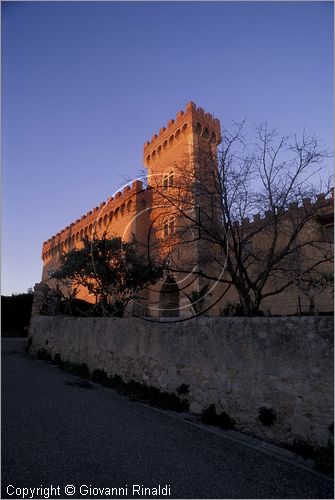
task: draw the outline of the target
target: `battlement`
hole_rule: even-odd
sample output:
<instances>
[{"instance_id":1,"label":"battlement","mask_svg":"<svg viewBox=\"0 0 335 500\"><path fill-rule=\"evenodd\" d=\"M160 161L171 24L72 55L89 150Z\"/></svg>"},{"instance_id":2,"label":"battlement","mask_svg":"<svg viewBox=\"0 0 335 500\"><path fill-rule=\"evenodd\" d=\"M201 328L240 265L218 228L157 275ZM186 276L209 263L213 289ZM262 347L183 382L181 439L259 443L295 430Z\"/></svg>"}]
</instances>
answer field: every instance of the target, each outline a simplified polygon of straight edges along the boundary
<instances>
[{"instance_id":1,"label":"battlement","mask_svg":"<svg viewBox=\"0 0 335 500\"><path fill-rule=\"evenodd\" d=\"M147 166L158 157L162 155L168 149L172 147L184 137L190 133L192 133L206 141L208 141L217 146L222 141L221 132L220 121L212 116L210 113L205 113L204 109L196 106L193 102L189 102L186 106L185 111L181 110L177 112L175 119L171 119L167 122L167 126L160 128L159 133L153 135L150 142L148 140L144 145L144 163Z\"/></svg>"},{"instance_id":2,"label":"battlement","mask_svg":"<svg viewBox=\"0 0 335 500\"><path fill-rule=\"evenodd\" d=\"M330 212L333 214L334 192L333 188L329 194L321 193L317 195L315 200L313 201L309 198L304 198L300 204L293 202L288 205L287 209L278 209L277 214L283 217L296 216L302 211L306 209L310 210L313 205L317 211L321 211L319 215ZM270 210L262 214L258 213L252 215L253 219L252 220L247 216L240 221L236 223L245 228L260 226L267 223L267 221L272 220L272 213Z\"/></svg>"},{"instance_id":3,"label":"battlement","mask_svg":"<svg viewBox=\"0 0 335 500\"><path fill-rule=\"evenodd\" d=\"M43 243L42 256L43 260L53 256L75 245L83 236L92 234L96 226L100 229L102 227L106 227L111 223L113 219L130 212L131 208L135 204L134 197L143 190L143 185L141 181L137 180L132 182L131 186L127 185L122 191L118 191L113 197L109 197L106 201L101 202L100 205L93 208L60 231Z\"/></svg>"}]
</instances>

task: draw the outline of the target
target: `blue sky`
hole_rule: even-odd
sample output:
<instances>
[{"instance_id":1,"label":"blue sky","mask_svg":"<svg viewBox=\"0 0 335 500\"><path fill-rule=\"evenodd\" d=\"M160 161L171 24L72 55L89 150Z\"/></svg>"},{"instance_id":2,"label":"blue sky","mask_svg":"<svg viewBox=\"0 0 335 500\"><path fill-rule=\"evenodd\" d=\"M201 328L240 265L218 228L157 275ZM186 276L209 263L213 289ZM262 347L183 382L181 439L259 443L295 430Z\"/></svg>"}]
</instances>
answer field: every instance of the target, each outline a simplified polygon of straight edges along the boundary
<instances>
[{"instance_id":1,"label":"blue sky","mask_svg":"<svg viewBox=\"0 0 335 500\"><path fill-rule=\"evenodd\" d=\"M220 119L224 127L245 117L250 128L264 120L284 133L307 131L318 135L333 150L333 4L329 2L19 2L2 2L2 182L3 196L2 247L2 293L23 292L40 280L42 271L41 248L43 241L113 194L126 178L136 176L142 168L143 143L191 100Z\"/></svg>"}]
</instances>

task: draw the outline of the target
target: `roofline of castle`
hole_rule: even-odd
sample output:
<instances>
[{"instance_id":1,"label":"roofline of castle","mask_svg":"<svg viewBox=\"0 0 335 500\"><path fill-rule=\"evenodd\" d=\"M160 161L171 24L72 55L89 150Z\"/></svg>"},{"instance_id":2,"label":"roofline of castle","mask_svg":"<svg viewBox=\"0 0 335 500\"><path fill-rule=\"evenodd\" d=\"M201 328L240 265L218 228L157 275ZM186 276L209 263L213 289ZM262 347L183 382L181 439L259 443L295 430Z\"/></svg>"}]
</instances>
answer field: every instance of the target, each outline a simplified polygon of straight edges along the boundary
<instances>
[{"instance_id":1,"label":"roofline of castle","mask_svg":"<svg viewBox=\"0 0 335 500\"><path fill-rule=\"evenodd\" d=\"M280 215L285 216L292 214L296 214L298 210L299 211L307 208L308 207L319 205L318 210L326 209L332 207L333 207L334 195L334 188L332 188L330 192L326 195L325 193L321 193L316 196L316 200L313 204L311 198L303 198L300 204L293 202L289 204L287 209L282 209L279 213ZM244 226L253 225L258 224L270 218L273 214L271 210L267 210L264 214L257 213L252 215L253 219L252 221L248 216L237 222L237 223Z\"/></svg>"},{"instance_id":2,"label":"roofline of castle","mask_svg":"<svg viewBox=\"0 0 335 500\"><path fill-rule=\"evenodd\" d=\"M74 229L77 224L81 223L87 219L87 223L92 222L92 215L96 216L108 206L108 209L116 209L120 207L125 203L129 201L129 199L143 190L143 185L142 181L138 180L133 180L131 186L125 186L123 190L116 192L115 197L110 197L105 201L101 202L100 205L93 208L60 231L51 237L47 240L43 242L43 247L47 245L57 238L61 240L65 234Z\"/></svg>"},{"instance_id":3,"label":"roofline of castle","mask_svg":"<svg viewBox=\"0 0 335 500\"><path fill-rule=\"evenodd\" d=\"M216 141L218 145L222 141L221 132L220 120L216 118L210 113L205 112L203 108L197 107L194 102L190 101L186 106L185 111L183 110L178 111L175 119L171 119L167 122L167 126L160 128L159 133L152 136L151 141L146 141L144 145L144 159L156 148L164 144L164 141L169 141L175 134L182 133L190 124L194 127L199 123L202 128L207 128L216 134Z\"/></svg>"}]
</instances>

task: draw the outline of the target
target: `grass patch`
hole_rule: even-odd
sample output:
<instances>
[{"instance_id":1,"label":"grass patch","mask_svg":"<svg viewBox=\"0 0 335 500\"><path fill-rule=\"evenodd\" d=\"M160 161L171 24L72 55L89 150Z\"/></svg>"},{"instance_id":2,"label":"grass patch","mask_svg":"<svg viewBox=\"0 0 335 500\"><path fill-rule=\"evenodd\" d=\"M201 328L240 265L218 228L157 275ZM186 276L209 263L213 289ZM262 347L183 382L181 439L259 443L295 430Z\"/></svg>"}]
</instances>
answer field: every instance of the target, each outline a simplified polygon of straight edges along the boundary
<instances>
[{"instance_id":1,"label":"grass patch","mask_svg":"<svg viewBox=\"0 0 335 500\"><path fill-rule=\"evenodd\" d=\"M325 444L317 446L308 440L301 438L295 439L292 445L288 445L287 448L294 452L295 454L304 458L313 460L315 465L315 469L319 471L332 476L334 471L334 445L333 441L330 436Z\"/></svg>"},{"instance_id":2,"label":"grass patch","mask_svg":"<svg viewBox=\"0 0 335 500\"><path fill-rule=\"evenodd\" d=\"M219 414L217 413L216 408L214 404L211 404L208 408L204 409L201 415L201 422L207 424L216 426L221 428L225 430L234 429L236 425L235 420L227 414L228 413L223 412Z\"/></svg>"},{"instance_id":3,"label":"grass patch","mask_svg":"<svg viewBox=\"0 0 335 500\"><path fill-rule=\"evenodd\" d=\"M183 399L179 398L176 394L161 390L153 386L151 386L131 380L129 383L126 383L123 389L126 393L130 394L133 399L141 401L146 403L150 405L158 407L162 409L178 411L178 412L187 411L189 408L189 403Z\"/></svg>"},{"instance_id":4,"label":"grass patch","mask_svg":"<svg viewBox=\"0 0 335 500\"><path fill-rule=\"evenodd\" d=\"M53 363L58 365L61 369L67 372L92 381L103 386L112 388L126 395L136 401L140 401L159 408L181 412L189 410L189 403L175 394L159 390L158 388L134 381L126 382L120 376L115 374L110 376L103 370L95 369L91 374L86 364L79 364L62 361L60 355L56 354L53 359ZM46 360L50 361L52 356L48 355L49 356Z\"/></svg>"},{"instance_id":5,"label":"grass patch","mask_svg":"<svg viewBox=\"0 0 335 500\"><path fill-rule=\"evenodd\" d=\"M59 365L62 363L61 357L60 357L59 353L56 353L54 357L53 362L54 364Z\"/></svg>"},{"instance_id":6,"label":"grass patch","mask_svg":"<svg viewBox=\"0 0 335 500\"><path fill-rule=\"evenodd\" d=\"M143 402L152 406L167 410L171 410L181 412L189 410L189 404L187 400L181 398L175 394L159 390L158 388L134 381L125 382L120 375L114 374L109 377L104 370L95 369L91 374L86 363L80 364L62 361L61 357L57 352L52 360L47 350L43 348L38 350L36 357L42 360L51 361L61 369L67 372L92 381L103 386L112 388L134 400ZM317 446L305 439L296 439L291 445L281 445L306 459L312 459L315 465L315 469L331 476L333 475L334 465L334 445L333 440L334 426L332 423L329 427L329 436L328 441L324 444ZM225 430L236 429L236 423L234 419L224 412L218 414L215 405L213 404L202 411L200 419L202 423L219 427ZM270 408L263 407L259 409L259 419L264 426L272 426L276 420L275 412ZM82 382L68 382L66 384L88 389L94 388L86 380ZM176 389L177 395L188 394L189 390L189 385L183 384Z\"/></svg>"},{"instance_id":7,"label":"grass patch","mask_svg":"<svg viewBox=\"0 0 335 500\"><path fill-rule=\"evenodd\" d=\"M99 369L95 369L92 374L92 378L91 376L93 382L97 383L106 387L112 387L110 376L109 378L107 374L104 370Z\"/></svg>"},{"instance_id":8,"label":"grass patch","mask_svg":"<svg viewBox=\"0 0 335 500\"><path fill-rule=\"evenodd\" d=\"M88 367L86 363L80 364L68 362L63 362L59 365L62 370L63 370L67 372L80 377L86 379L90 377L90 373Z\"/></svg>"},{"instance_id":9,"label":"grass patch","mask_svg":"<svg viewBox=\"0 0 335 500\"><path fill-rule=\"evenodd\" d=\"M326 473L326 474L333 475L334 471L334 443L329 439L326 444L316 449L314 457L315 467L318 471Z\"/></svg>"},{"instance_id":10,"label":"grass patch","mask_svg":"<svg viewBox=\"0 0 335 500\"><path fill-rule=\"evenodd\" d=\"M47 349L42 348L37 351L36 357L41 360L47 361L51 361L51 355L45 350Z\"/></svg>"}]
</instances>

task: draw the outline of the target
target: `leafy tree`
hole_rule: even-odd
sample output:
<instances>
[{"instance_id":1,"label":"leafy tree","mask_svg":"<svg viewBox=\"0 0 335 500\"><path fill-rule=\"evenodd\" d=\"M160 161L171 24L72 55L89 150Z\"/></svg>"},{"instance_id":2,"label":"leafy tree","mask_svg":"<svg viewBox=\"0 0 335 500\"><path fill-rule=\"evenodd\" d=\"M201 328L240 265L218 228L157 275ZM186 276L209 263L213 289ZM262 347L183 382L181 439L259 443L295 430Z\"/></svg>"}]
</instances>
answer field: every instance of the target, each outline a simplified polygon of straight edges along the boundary
<instances>
[{"instance_id":1,"label":"leafy tree","mask_svg":"<svg viewBox=\"0 0 335 500\"><path fill-rule=\"evenodd\" d=\"M323 272L315 270L307 273L303 273L297 280L297 286L300 291L308 298L309 302L309 313L313 315L315 308L315 296L321 293L326 289L330 290L333 296L334 290L334 277L333 272Z\"/></svg>"},{"instance_id":2,"label":"leafy tree","mask_svg":"<svg viewBox=\"0 0 335 500\"><path fill-rule=\"evenodd\" d=\"M99 311L101 315L111 315L122 316L125 308L129 301L134 298L139 291L154 283L162 277L162 269L154 266L146 262L142 254L137 251L136 244L132 242L123 242L120 237L108 238L105 233L100 239L95 233L91 240L87 237L82 239L83 247L79 249L74 249L61 256L59 269L51 276L58 280L60 284L75 295L82 286L95 296L95 311Z\"/></svg>"},{"instance_id":3,"label":"leafy tree","mask_svg":"<svg viewBox=\"0 0 335 500\"><path fill-rule=\"evenodd\" d=\"M10 296L1 296L1 308L2 312L1 317L1 323L2 335L6 335L10 332L20 335L27 335L31 314L33 299L33 293L14 293Z\"/></svg>"}]
</instances>

